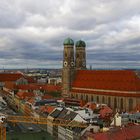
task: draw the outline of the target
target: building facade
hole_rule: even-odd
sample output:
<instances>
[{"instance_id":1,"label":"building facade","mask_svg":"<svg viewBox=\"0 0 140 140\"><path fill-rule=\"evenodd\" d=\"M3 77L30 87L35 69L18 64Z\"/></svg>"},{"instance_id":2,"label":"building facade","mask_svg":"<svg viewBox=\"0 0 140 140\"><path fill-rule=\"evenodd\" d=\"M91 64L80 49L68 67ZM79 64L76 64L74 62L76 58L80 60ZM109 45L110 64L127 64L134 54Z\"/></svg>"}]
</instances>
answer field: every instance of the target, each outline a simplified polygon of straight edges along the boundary
<instances>
[{"instance_id":1,"label":"building facade","mask_svg":"<svg viewBox=\"0 0 140 140\"><path fill-rule=\"evenodd\" d=\"M62 91L63 95L68 95L64 97L69 97L82 100L88 101L92 101L97 103L106 104L110 107L115 110L115 109L119 111L132 111L136 106L140 104L140 78L136 71L128 70L86 70L86 46L85 42L80 40L76 42L75 49L76 50L74 53L74 42L72 39L68 38L64 41L63 73L62 77L63 81L62 82Z\"/></svg>"}]
</instances>

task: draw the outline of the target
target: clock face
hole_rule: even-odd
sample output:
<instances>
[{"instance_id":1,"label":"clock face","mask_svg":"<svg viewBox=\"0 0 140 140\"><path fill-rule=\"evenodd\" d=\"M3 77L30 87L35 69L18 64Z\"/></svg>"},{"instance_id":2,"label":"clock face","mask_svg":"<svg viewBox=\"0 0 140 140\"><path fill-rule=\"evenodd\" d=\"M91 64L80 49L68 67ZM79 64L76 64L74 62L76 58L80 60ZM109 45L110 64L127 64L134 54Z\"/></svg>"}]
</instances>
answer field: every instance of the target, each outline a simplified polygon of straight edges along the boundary
<instances>
[{"instance_id":1,"label":"clock face","mask_svg":"<svg viewBox=\"0 0 140 140\"><path fill-rule=\"evenodd\" d=\"M64 66L67 66L67 61L64 61Z\"/></svg>"},{"instance_id":2,"label":"clock face","mask_svg":"<svg viewBox=\"0 0 140 140\"><path fill-rule=\"evenodd\" d=\"M71 66L74 66L74 62L71 62Z\"/></svg>"}]
</instances>

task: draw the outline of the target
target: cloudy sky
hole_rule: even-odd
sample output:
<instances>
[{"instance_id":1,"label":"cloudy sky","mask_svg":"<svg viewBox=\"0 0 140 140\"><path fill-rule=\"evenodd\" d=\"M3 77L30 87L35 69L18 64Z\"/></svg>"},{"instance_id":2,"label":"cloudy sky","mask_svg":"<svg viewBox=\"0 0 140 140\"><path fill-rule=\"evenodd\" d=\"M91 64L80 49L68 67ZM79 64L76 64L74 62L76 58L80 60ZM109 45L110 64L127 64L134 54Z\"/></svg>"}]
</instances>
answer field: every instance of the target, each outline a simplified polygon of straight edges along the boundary
<instances>
[{"instance_id":1,"label":"cloudy sky","mask_svg":"<svg viewBox=\"0 0 140 140\"><path fill-rule=\"evenodd\" d=\"M80 39L84 40L88 46L86 47L87 53L87 66L92 65L93 68L140 68L140 0L0 0L0 68L47 68L62 68L63 48L63 40L68 37L71 37L75 42Z\"/></svg>"}]
</instances>

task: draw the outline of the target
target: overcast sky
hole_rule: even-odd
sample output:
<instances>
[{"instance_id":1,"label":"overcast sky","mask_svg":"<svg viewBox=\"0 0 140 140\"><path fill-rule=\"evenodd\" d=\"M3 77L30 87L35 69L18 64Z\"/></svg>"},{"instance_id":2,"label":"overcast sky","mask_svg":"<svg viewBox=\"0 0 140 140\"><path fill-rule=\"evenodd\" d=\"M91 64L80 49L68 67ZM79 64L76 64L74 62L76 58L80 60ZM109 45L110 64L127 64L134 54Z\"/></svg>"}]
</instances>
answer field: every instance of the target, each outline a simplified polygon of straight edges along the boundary
<instances>
[{"instance_id":1,"label":"overcast sky","mask_svg":"<svg viewBox=\"0 0 140 140\"><path fill-rule=\"evenodd\" d=\"M87 47L86 46L87 54L87 66L92 65L93 68L140 68L140 0L0 0L0 68L47 68L62 68L63 48L63 43L64 39L68 37L72 38L75 42L80 39L85 40Z\"/></svg>"}]
</instances>

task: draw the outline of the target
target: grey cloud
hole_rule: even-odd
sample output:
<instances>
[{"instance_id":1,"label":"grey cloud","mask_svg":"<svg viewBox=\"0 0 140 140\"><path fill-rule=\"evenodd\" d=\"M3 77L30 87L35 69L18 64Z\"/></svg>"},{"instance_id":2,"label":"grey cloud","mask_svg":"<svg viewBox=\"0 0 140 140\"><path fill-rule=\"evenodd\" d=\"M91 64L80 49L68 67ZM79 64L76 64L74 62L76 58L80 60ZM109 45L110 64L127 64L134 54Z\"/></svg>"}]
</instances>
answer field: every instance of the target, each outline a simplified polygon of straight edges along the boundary
<instances>
[{"instance_id":1,"label":"grey cloud","mask_svg":"<svg viewBox=\"0 0 140 140\"><path fill-rule=\"evenodd\" d=\"M75 42L80 39L85 40L87 45L87 61L88 65L94 65L94 67L105 67L106 60L112 67L120 68L124 66L131 68L135 67L139 68L140 59L140 40L139 42L140 34L140 0L116 0L118 1L110 0L89 0L85 1L77 0L59 0L61 1L53 0L55 1L49 0L42 1L36 0L6 0L4 1L0 0L0 55L1 57L0 62L0 66L4 65L10 67L23 67L27 65L32 65L32 67L62 67L63 49L63 40L68 37L72 37Z\"/></svg>"}]
</instances>

